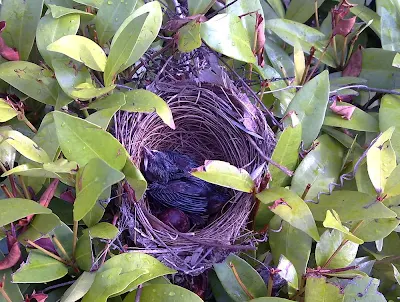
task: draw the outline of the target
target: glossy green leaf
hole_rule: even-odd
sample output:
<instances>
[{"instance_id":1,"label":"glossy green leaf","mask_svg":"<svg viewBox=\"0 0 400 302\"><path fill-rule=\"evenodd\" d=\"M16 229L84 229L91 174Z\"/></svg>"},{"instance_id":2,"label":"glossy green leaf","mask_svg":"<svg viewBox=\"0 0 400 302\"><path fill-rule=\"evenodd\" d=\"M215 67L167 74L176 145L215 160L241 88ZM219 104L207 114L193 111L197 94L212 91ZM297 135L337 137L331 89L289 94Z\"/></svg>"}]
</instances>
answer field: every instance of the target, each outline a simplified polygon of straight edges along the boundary
<instances>
[{"instance_id":1,"label":"glossy green leaf","mask_svg":"<svg viewBox=\"0 0 400 302\"><path fill-rule=\"evenodd\" d=\"M207 8L211 8L212 4L216 1L214 0L188 0L188 3L189 13L191 16L199 14L205 14L207 9Z\"/></svg>"},{"instance_id":2,"label":"glossy green leaf","mask_svg":"<svg viewBox=\"0 0 400 302\"><path fill-rule=\"evenodd\" d=\"M223 263L214 263L214 269L225 290L234 301L246 301L250 298L255 298L264 296L267 290L266 285L261 277L253 267L244 260L234 254L230 254ZM252 296L249 296L238 281L235 275L234 269L242 282Z\"/></svg>"},{"instance_id":3,"label":"glossy green leaf","mask_svg":"<svg viewBox=\"0 0 400 302\"><path fill-rule=\"evenodd\" d=\"M169 268L156 259L146 254L138 252L132 253L126 253L115 256L105 262L100 268L97 272L104 272L113 268L122 268L121 274L128 274L133 273L137 270L144 271L148 272L141 276L139 278L132 282L124 289L119 292L121 295L126 292L130 291L136 288L137 286L155 278L166 275L176 273L176 271Z\"/></svg>"},{"instance_id":4,"label":"glossy green leaf","mask_svg":"<svg viewBox=\"0 0 400 302\"><path fill-rule=\"evenodd\" d=\"M152 284L143 288L140 295L140 299L144 302L155 301L171 302L180 301L195 302L199 302L203 301L200 297L191 291L182 287L176 285L170 284ZM137 291L135 290L126 296L123 302L136 302L136 295Z\"/></svg>"},{"instance_id":5,"label":"glossy green leaf","mask_svg":"<svg viewBox=\"0 0 400 302\"><path fill-rule=\"evenodd\" d=\"M80 221L93 207L101 194L106 188L124 179L124 174L114 169L105 162L99 158L93 158L83 167L78 171L77 178L77 193L74 205L74 220Z\"/></svg>"},{"instance_id":6,"label":"glossy green leaf","mask_svg":"<svg viewBox=\"0 0 400 302\"><path fill-rule=\"evenodd\" d=\"M115 114L120 108L120 106L116 106L118 107L113 107L97 111L86 118L86 120L101 127L102 129L107 130L108 127L111 121L111 120Z\"/></svg>"},{"instance_id":7,"label":"glossy green leaf","mask_svg":"<svg viewBox=\"0 0 400 302\"><path fill-rule=\"evenodd\" d=\"M249 40L246 31L241 22L240 18L236 16L228 14L218 14L209 20L201 24L200 32L202 38L207 45L214 50L234 59L249 63L255 63L255 57L253 54ZM214 37L220 37L217 39Z\"/></svg>"},{"instance_id":8,"label":"glossy green leaf","mask_svg":"<svg viewBox=\"0 0 400 302\"><path fill-rule=\"evenodd\" d=\"M80 299L88 292L92 285L95 279L97 273L83 272L81 276L67 289L63 295L60 302L74 302L79 300Z\"/></svg>"},{"instance_id":9,"label":"glossy green leaf","mask_svg":"<svg viewBox=\"0 0 400 302\"><path fill-rule=\"evenodd\" d=\"M90 271L92 267L93 258L92 245L91 240L88 233L86 233L81 236L78 240L76 245L75 258L77 264L78 264L79 268L85 271Z\"/></svg>"},{"instance_id":10,"label":"glossy green leaf","mask_svg":"<svg viewBox=\"0 0 400 302\"><path fill-rule=\"evenodd\" d=\"M0 226L3 226L32 214L50 214L52 211L44 207L38 203L34 201L26 199L16 198L8 198L0 201Z\"/></svg>"},{"instance_id":11,"label":"glossy green leaf","mask_svg":"<svg viewBox=\"0 0 400 302\"><path fill-rule=\"evenodd\" d=\"M133 189L135 193L136 200L140 200L143 196L147 188L147 182L142 174L138 168L134 165L130 159L127 159L126 163L122 171L124 174L126 179L129 184Z\"/></svg>"},{"instance_id":12,"label":"glossy green leaf","mask_svg":"<svg viewBox=\"0 0 400 302\"><path fill-rule=\"evenodd\" d=\"M54 112L53 114L57 130L57 134L63 154L71 161L76 161L80 166L84 166L93 158L99 158L103 160L112 167L118 170L122 169L126 161L126 152L121 144L110 134L106 132L98 126L81 119L59 112Z\"/></svg>"},{"instance_id":13,"label":"glossy green leaf","mask_svg":"<svg viewBox=\"0 0 400 302\"><path fill-rule=\"evenodd\" d=\"M387 179L392 172L396 167L396 156L393 148L392 148L390 139L394 130L394 127L391 127L383 133L377 140L370 148L367 153L367 164L368 174L373 185L375 189L379 194L383 192L386 184Z\"/></svg>"},{"instance_id":14,"label":"glossy green leaf","mask_svg":"<svg viewBox=\"0 0 400 302\"><path fill-rule=\"evenodd\" d=\"M358 5L351 8L350 9L351 12L366 23L370 22L372 19L373 21L370 26L373 31L379 36L377 37L381 37L381 17L374 11L367 7L363 5Z\"/></svg>"},{"instance_id":15,"label":"glossy green leaf","mask_svg":"<svg viewBox=\"0 0 400 302\"><path fill-rule=\"evenodd\" d=\"M326 228L330 228L335 229L343 233L345 239L355 243L358 244L362 244L365 242L359 238L351 233L347 228L343 226L338 215L334 210L330 211L328 210L326 214L326 218L323 222L323 226Z\"/></svg>"},{"instance_id":16,"label":"glossy green leaf","mask_svg":"<svg viewBox=\"0 0 400 302\"><path fill-rule=\"evenodd\" d=\"M338 214L343 222L364 220L365 219L388 218L394 218L398 215L381 203L375 201L376 197L364 193L353 191L344 191L333 191L331 195L320 195L319 202L318 204L310 202L308 205L316 221L324 221L327 210L335 210Z\"/></svg>"},{"instance_id":17,"label":"glossy green leaf","mask_svg":"<svg viewBox=\"0 0 400 302\"><path fill-rule=\"evenodd\" d=\"M170 128L175 129L175 124L173 118L172 113L168 105L164 100L154 93L150 91L142 89L136 89L125 93L126 104L120 109L131 112L151 112L155 111L160 117Z\"/></svg>"},{"instance_id":18,"label":"glossy green leaf","mask_svg":"<svg viewBox=\"0 0 400 302\"><path fill-rule=\"evenodd\" d=\"M52 160L55 160L58 150L59 144L56 132L56 129L53 116L52 114L47 114L42 120L38 131L32 139L35 143L45 151Z\"/></svg>"},{"instance_id":19,"label":"glossy green leaf","mask_svg":"<svg viewBox=\"0 0 400 302\"><path fill-rule=\"evenodd\" d=\"M296 94L287 109L287 113L291 111L295 111L302 125L302 138L305 148L309 148L318 135L322 126L329 97L329 82L328 71L325 71L305 84Z\"/></svg>"},{"instance_id":20,"label":"glossy green leaf","mask_svg":"<svg viewBox=\"0 0 400 302\"><path fill-rule=\"evenodd\" d=\"M396 8L394 3L389 0L385 5L389 7L381 7L381 38L382 48L385 50L396 51L400 51L400 35L399 33L400 29L400 25L399 21L400 19L400 15Z\"/></svg>"},{"instance_id":21,"label":"glossy green leaf","mask_svg":"<svg viewBox=\"0 0 400 302\"><path fill-rule=\"evenodd\" d=\"M12 272L11 268L0 271L2 275L1 277L4 278L4 284L2 285L3 289L7 294L11 301L23 301L24 299L19 286L18 285L18 284L12 282L12 278L11 276ZM2 251L0 249L0 261L2 261L5 257ZM0 302L10 302L6 300L5 300L3 296L0 295Z\"/></svg>"},{"instance_id":22,"label":"glossy green leaf","mask_svg":"<svg viewBox=\"0 0 400 302\"><path fill-rule=\"evenodd\" d=\"M322 276L312 276L308 278L307 277L307 281L305 289L305 301L313 301L336 302L343 302L343 296L341 292L341 288L338 286L331 283L327 282L326 278Z\"/></svg>"},{"instance_id":23,"label":"glossy green leaf","mask_svg":"<svg viewBox=\"0 0 400 302\"><path fill-rule=\"evenodd\" d=\"M188 23L179 29L178 33L179 37L178 44L178 50L182 52L190 52L200 47L202 43L200 33L200 24L198 21L194 20Z\"/></svg>"},{"instance_id":24,"label":"glossy green leaf","mask_svg":"<svg viewBox=\"0 0 400 302\"><path fill-rule=\"evenodd\" d=\"M295 73L294 63L292 58L290 58L288 54L278 45L269 39L267 39L265 44L264 46L266 55L267 53L268 58L275 70L280 71L281 77L285 77L290 75L294 75Z\"/></svg>"},{"instance_id":25,"label":"glossy green leaf","mask_svg":"<svg viewBox=\"0 0 400 302\"><path fill-rule=\"evenodd\" d=\"M32 250L29 255L26 261L12 276L13 282L18 283L41 283L48 282L59 279L66 275L68 272L68 268L64 264L53 258L48 256L37 250Z\"/></svg>"},{"instance_id":26,"label":"glossy green leaf","mask_svg":"<svg viewBox=\"0 0 400 302\"><path fill-rule=\"evenodd\" d=\"M45 234L47 234L53 230L61 224L60 219L54 214L37 214L30 223L26 230L18 236L18 239L21 244L26 244L25 240L29 240L34 241L40 238Z\"/></svg>"},{"instance_id":27,"label":"glossy green leaf","mask_svg":"<svg viewBox=\"0 0 400 302\"><path fill-rule=\"evenodd\" d=\"M126 104L125 95L125 93L121 92L113 92L113 93L100 99L95 100L95 101L90 103L87 108L92 109L100 110L103 109L113 108L122 106Z\"/></svg>"},{"instance_id":28,"label":"glossy green leaf","mask_svg":"<svg viewBox=\"0 0 400 302\"><path fill-rule=\"evenodd\" d=\"M392 95L384 95L381 100L381 105L379 109L379 123L380 131L387 131L390 127L394 126L395 128L392 137L391 142L392 146L396 153L397 158L400 159L400 96Z\"/></svg>"},{"instance_id":29,"label":"glossy green leaf","mask_svg":"<svg viewBox=\"0 0 400 302\"><path fill-rule=\"evenodd\" d=\"M105 212L105 208L101 203L99 199L91 209L82 219L86 226L90 228L91 227L96 225L102 218Z\"/></svg>"},{"instance_id":30,"label":"glossy green leaf","mask_svg":"<svg viewBox=\"0 0 400 302\"><path fill-rule=\"evenodd\" d=\"M0 122L5 122L12 119L13 118L18 115L18 111L17 111L10 106L4 99L0 98Z\"/></svg>"},{"instance_id":31,"label":"glossy green leaf","mask_svg":"<svg viewBox=\"0 0 400 302\"><path fill-rule=\"evenodd\" d=\"M359 222L354 222L349 228L354 228L358 226L354 234L359 238L366 242L373 242L382 239L386 237L397 228L400 222L397 217L395 218L384 218L378 219L364 220L359 226Z\"/></svg>"},{"instance_id":32,"label":"glossy green leaf","mask_svg":"<svg viewBox=\"0 0 400 302\"><path fill-rule=\"evenodd\" d=\"M104 75L104 81L106 85L110 85L116 76L116 74L124 70L135 63L145 53L157 36L162 23L162 11L159 2L153 1L146 4L136 10L124 21L115 34L111 45L110 52L108 57Z\"/></svg>"},{"instance_id":33,"label":"glossy green leaf","mask_svg":"<svg viewBox=\"0 0 400 302\"><path fill-rule=\"evenodd\" d=\"M92 19L93 19L94 15L85 11L66 7L57 5L48 4L49 9L53 18L58 18L69 15L74 14L78 14L84 21L88 21Z\"/></svg>"},{"instance_id":34,"label":"glossy green leaf","mask_svg":"<svg viewBox=\"0 0 400 302\"><path fill-rule=\"evenodd\" d=\"M294 265L298 276L302 275L305 271L308 263L311 251L312 239L309 235L298 229L293 227L288 223L284 221L277 215L270 221L269 228L274 231L269 232L269 242L274 263L279 263L280 256L283 255Z\"/></svg>"},{"instance_id":35,"label":"glossy green leaf","mask_svg":"<svg viewBox=\"0 0 400 302\"><path fill-rule=\"evenodd\" d=\"M11 61L0 64L0 79L1 79L28 96L40 102L50 105L55 105L55 101L57 97L57 81L52 77L52 73L37 65L29 62L21 61Z\"/></svg>"},{"instance_id":36,"label":"glossy green leaf","mask_svg":"<svg viewBox=\"0 0 400 302\"><path fill-rule=\"evenodd\" d=\"M362 294L363 301L384 302L388 301L384 297L378 290L378 287L380 282L378 279L367 277L357 277L353 279L351 283L348 284L344 290L344 297L343 302L351 302L359 300L361 292Z\"/></svg>"},{"instance_id":37,"label":"glossy green leaf","mask_svg":"<svg viewBox=\"0 0 400 302\"><path fill-rule=\"evenodd\" d=\"M88 233L91 238L99 238L106 239L110 240L115 238L118 234L118 228L113 225L109 223L104 222L100 222L100 223L95 225L95 226L88 228L83 231L83 233Z\"/></svg>"},{"instance_id":38,"label":"glossy green leaf","mask_svg":"<svg viewBox=\"0 0 400 302\"><path fill-rule=\"evenodd\" d=\"M332 110L328 109L323 124L328 126L337 127L355 130L361 131L372 132L379 132L379 128L378 121L372 116L360 109L354 106L355 109L352 116L351 116L350 120L346 120L339 115L333 112ZM347 106L351 104L342 102L337 102L337 106Z\"/></svg>"},{"instance_id":39,"label":"glossy green leaf","mask_svg":"<svg viewBox=\"0 0 400 302\"><path fill-rule=\"evenodd\" d=\"M345 235L341 232L337 230L331 230L333 231L326 230L321 236L321 240L317 243L315 251L315 255L316 263L319 266L330 269L347 267L349 265L353 262L356 256L358 249L359 245L353 242L349 241L343 245L343 247L339 250L337 250L342 243L345 239ZM326 262L331 259L328 264Z\"/></svg>"},{"instance_id":40,"label":"glossy green leaf","mask_svg":"<svg viewBox=\"0 0 400 302\"><path fill-rule=\"evenodd\" d=\"M266 29L272 30L274 33L287 43L293 46L295 45L296 41L299 41L302 48L303 52L309 54L311 47L314 47L316 49L315 56L320 59L324 63L334 68L336 65L335 61L332 55L327 52L322 58L322 54L328 42L327 37L322 33L314 28L308 26L301 23L290 20L284 19L272 19L265 22Z\"/></svg>"},{"instance_id":41,"label":"glossy green leaf","mask_svg":"<svg viewBox=\"0 0 400 302\"><path fill-rule=\"evenodd\" d=\"M211 160L205 162L203 166L197 168L191 172L192 175L205 181L225 187L231 188L240 191L249 193L253 191L254 187L254 183L250 175L246 170L237 168L224 161Z\"/></svg>"},{"instance_id":42,"label":"glossy green leaf","mask_svg":"<svg viewBox=\"0 0 400 302\"><path fill-rule=\"evenodd\" d=\"M97 13L95 21L96 30L100 46L103 45L110 40L117 31L124 21L126 19L131 15L134 10L138 0L134 0L132 1L113 1L110 3L109 1L105 1L104 0Z\"/></svg>"},{"instance_id":43,"label":"glossy green leaf","mask_svg":"<svg viewBox=\"0 0 400 302\"><path fill-rule=\"evenodd\" d=\"M225 2L228 6L226 10L227 14L238 16L241 20L244 28L247 33L248 40L250 41L250 45L253 50L256 28L256 16L255 12L261 14L261 17L264 18L263 14L263 10L259 0L240 0L238 1L230 0ZM230 5L233 1L234 3Z\"/></svg>"},{"instance_id":44,"label":"glossy green leaf","mask_svg":"<svg viewBox=\"0 0 400 302\"><path fill-rule=\"evenodd\" d=\"M305 57L300 42L297 40L294 45L294 50L293 55L294 65L295 71L294 69L295 77L295 83L296 85L300 85L303 76L305 71Z\"/></svg>"},{"instance_id":45,"label":"glossy green leaf","mask_svg":"<svg viewBox=\"0 0 400 302\"><path fill-rule=\"evenodd\" d=\"M46 50L54 52L61 53L79 62L84 63L88 67L94 70L100 71L104 71L106 64L107 59L106 55L101 47L93 41L85 37L76 35L66 35L47 46Z\"/></svg>"},{"instance_id":46,"label":"glossy green leaf","mask_svg":"<svg viewBox=\"0 0 400 302\"><path fill-rule=\"evenodd\" d=\"M32 177L56 178L58 178L57 174L46 170L42 168L35 165L29 164L23 164L9 170L0 176L5 177L9 175L18 175Z\"/></svg>"},{"instance_id":47,"label":"glossy green leaf","mask_svg":"<svg viewBox=\"0 0 400 302\"><path fill-rule=\"evenodd\" d=\"M57 40L66 35L72 35L76 34L80 24L80 19L79 15L75 14L70 14L56 19L49 15L46 15L41 18L37 28L36 35L36 43L39 51L45 62L50 66L52 66L52 57L60 57L62 56L47 50L47 46Z\"/></svg>"},{"instance_id":48,"label":"glossy green leaf","mask_svg":"<svg viewBox=\"0 0 400 302\"><path fill-rule=\"evenodd\" d=\"M16 156L16 151L8 142L4 141L0 143L0 162L4 164L3 165L11 167L15 166L14 165L15 160Z\"/></svg>"},{"instance_id":49,"label":"glossy green leaf","mask_svg":"<svg viewBox=\"0 0 400 302\"><path fill-rule=\"evenodd\" d=\"M234 301L228 294L223 287L214 270L210 270L210 272L208 276L209 280L209 283L214 297L216 301L223 302L234 302Z\"/></svg>"},{"instance_id":50,"label":"glossy green leaf","mask_svg":"<svg viewBox=\"0 0 400 302\"><path fill-rule=\"evenodd\" d=\"M299 160L298 154L301 142L301 133L302 129L300 124L294 127L290 126L286 127L280 135L272 156L272 160L290 170L295 170ZM290 184L290 177L283 172L279 169L274 166L270 166L269 170L271 175L271 187L281 186L285 186Z\"/></svg>"},{"instance_id":51,"label":"glossy green leaf","mask_svg":"<svg viewBox=\"0 0 400 302\"><path fill-rule=\"evenodd\" d=\"M314 15L315 11L315 1L317 4L318 8L322 5L325 0L292 0L287 10L285 18L291 20L296 21L301 23L305 23L310 17Z\"/></svg>"},{"instance_id":52,"label":"glossy green leaf","mask_svg":"<svg viewBox=\"0 0 400 302\"><path fill-rule=\"evenodd\" d=\"M59 83L63 91L70 97L74 99L78 98L83 100L87 100L107 94L116 87L113 85L105 87L97 88L94 84L89 71L83 64L75 61L64 58L65 59L53 59L52 63L58 83Z\"/></svg>"},{"instance_id":53,"label":"glossy green leaf","mask_svg":"<svg viewBox=\"0 0 400 302\"><path fill-rule=\"evenodd\" d=\"M290 295L297 290L298 290L299 283L299 279L295 268L293 264L283 255L282 254L279 260L279 263L276 268L278 270L278 275L282 278L287 281L288 285L288 291L289 295Z\"/></svg>"},{"instance_id":54,"label":"glossy green leaf","mask_svg":"<svg viewBox=\"0 0 400 302\"><path fill-rule=\"evenodd\" d=\"M341 167L344 154L343 146L327 135L322 135L317 139L318 146L313 150L307 154L296 170L292 180L291 189L299 195L302 195L309 183L311 187L305 197L305 199L312 199L316 197L319 192L328 192L330 183L335 183L340 175Z\"/></svg>"},{"instance_id":55,"label":"glossy green leaf","mask_svg":"<svg viewBox=\"0 0 400 302\"><path fill-rule=\"evenodd\" d=\"M0 12L0 20L5 21L7 25L2 33L2 37L5 41L6 45L16 48L18 51L20 56L20 60L27 60L28 58L34 43L35 35L37 26L42 13L43 0L33 0L29 1L23 0L10 0L6 1L3 1Z\"/></svg>"},{"instance_id":56,"label":"glossy green leaf","mask_svg":"<svg viewBox=\"0 0 400 302\"><path fill-rule=\"evenodd\" d=\"M387 89L394 89L399 87L400 79L400 70L392 66L392 63L396 52L389 51L378 48L367 48L362 50L362 68L359 77L366 79L368 82L368 86L376 88Z\"/></svg>"},{"instance_id":57,"label":"glossy green leaf","mask_svg":"<svg viewBox=\"0 0 400 302\"><path fill-rule=\"evenodd\" d=\"M285 188L277 188L273 189L265 190L255 196L264 204L270 204L269 209L284 220L294 227L303 231L313 238L315 241L319 241L319 235L313 216L306 203L295 193ZM274 202L279 202L275 204Z\"/></svg>"}]
</instances>

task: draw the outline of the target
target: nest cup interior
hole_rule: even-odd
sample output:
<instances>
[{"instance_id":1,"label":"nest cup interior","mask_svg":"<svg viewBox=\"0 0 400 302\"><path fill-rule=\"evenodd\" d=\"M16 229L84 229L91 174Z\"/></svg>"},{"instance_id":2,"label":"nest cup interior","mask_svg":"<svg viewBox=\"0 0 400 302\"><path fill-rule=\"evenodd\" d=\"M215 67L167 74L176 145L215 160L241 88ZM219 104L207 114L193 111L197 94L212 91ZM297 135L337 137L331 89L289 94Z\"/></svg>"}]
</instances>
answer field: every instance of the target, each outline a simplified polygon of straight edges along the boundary
<instances>
[{"instance_id":1,"label":"nest cup interior","mask_svg":"<svg viewBox=\"0 0 400 302\"><path fill-rule=\"evenodd\" d=\"M206 160L222 160L251 173L257 170L261 171L266 162L260 154L260 150L270 157L275 143L274 136L261 112L249 102L246 96L240 93L231 85L220 85L182 81L166 81L155 82L152 90L165 100L171 109L176 127L175 131L167 126L155 112L151 114L119 112L115 119L115 135L127 149L133 162L139 167L143 158L144 147L159 150L174 150L191 156L201 164ZM232 198L217 218L204 227L191 233L183 234L166 227L151 213L147 197L137 202L128 201L123 204L124 226L135 240L135 244L153 251L157 248L164 249L165 253L153 253L161 260L181 272L196 275L211 267L213 263L222 261L230 252L245 249L256 242L246 227L253 204L252 195L232 190ZM200 255L194 256L194 251Z\"/></svg>"}]
</instances>

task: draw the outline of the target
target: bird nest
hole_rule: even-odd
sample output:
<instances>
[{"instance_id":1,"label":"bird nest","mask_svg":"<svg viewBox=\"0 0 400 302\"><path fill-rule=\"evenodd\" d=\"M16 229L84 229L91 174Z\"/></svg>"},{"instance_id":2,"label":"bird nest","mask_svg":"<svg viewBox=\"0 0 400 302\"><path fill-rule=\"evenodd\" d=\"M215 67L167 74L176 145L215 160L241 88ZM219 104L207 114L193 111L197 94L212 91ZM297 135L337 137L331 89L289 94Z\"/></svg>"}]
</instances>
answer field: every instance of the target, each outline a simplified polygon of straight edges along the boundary
<instances>
[{"instance_id":1,"label":"bird nest","mask_svg":"<svg viewBox=\"0 0 400 302\"><path fill-rule=\"evenodd\" d=\"M274 135L267 123L263 113L253 105L247 96L236 88L222 67L209 60L190 60L191 63L170 59L165 64L147 89L155 93L167 102L172 112L176 127L175 131L163 123L156 113L145 114L141 113L118 112L115 118L115 135L128 151L135 165L140 167L145 147L152 149L177 151L191 156L200 162L207 160L221 160L260 176L266 169L265 156L270 156L275 145ZM127 230L130 239L134 242L135 250L151 254L167 265L185 274L196 276L208 269L215 263L223 261L229 253L245 250L254 249L256 241L251 231L246 228L253 205L253 195L231 190L232 197L219 214L208 221L204 228L191 230L187 233L181 233L157 219L156 215L152 213L150 201L145 197L140 200L129 200L129 194L124 195L121 211L120 230Z\"/></svg>"}]
</instances>

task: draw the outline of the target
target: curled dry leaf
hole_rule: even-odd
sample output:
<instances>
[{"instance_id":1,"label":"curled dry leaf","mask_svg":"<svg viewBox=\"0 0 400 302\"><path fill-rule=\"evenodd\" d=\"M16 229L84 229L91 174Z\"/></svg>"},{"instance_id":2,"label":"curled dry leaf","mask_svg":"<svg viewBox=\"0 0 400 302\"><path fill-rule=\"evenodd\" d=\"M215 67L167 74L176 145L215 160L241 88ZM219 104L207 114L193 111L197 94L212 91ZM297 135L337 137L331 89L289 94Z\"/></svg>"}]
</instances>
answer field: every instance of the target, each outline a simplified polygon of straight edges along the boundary
<instances>
[{"instance_id":1,"label":"curled dry leaf","mask_svg":"<svg viewBox=\"0 0 400 302\"><path fill-rule=\"evenodd\" d=\"M9 234L7 236L7 242L9 246L9 252L5 257L4 259L0 261L0 271L3 270L10 268L16 264L17 264L20 259L21 255L21 251L20 248L19 243L15 237Z\"/></svg>"},{"instance_id":2,"label":"curled dry leaf","mask_svg":"<svg viewBox=\"0 0 400 302\"><path fill-rule=\"evenodd\" d=\"M357 77L360 75L362 68L362 52L363 48L360 44L358 48L353 54L352 54L347 64L342 73L343 78L344 77L348 76L351 77Z\"/></svg>"},{"instance_id":3,"label":"curled dry leaf","mask_svg":"<svg viewBox=\"0 0 400 302\"><path fill-rule=\"evenodd\" d=\"M345 0L343 0L339 5L339 6L334 7L331 12L332 14L332 30L333 28L332 36L339 35L346 36L350 33L354 26L356 20L356 16L354 16L348 19L344 19L345 16L350 12L350 8L356 6L350 3Z\"/></svg>"},{"instance_id":4,"label":"curled dry leaf","mask_svg":"<svg viewBox=\"0 0 400 302\"><path fill-rule=\"evenodd\" d=\"M335 100L330 107L331 110L342 117L343 118L347 120L350 120L355 110L355 106L349 105L347 106L346 104L345 106L341 105L337 105Z\"/></svg>"},{"instance_id":5,"label":"curled dry leaf","mask_svg":"<svg viewBox=\"0 0 400 302\"><path fill-rule=\"evenodd\" d=\"M35 301L40 302L45 302L48 297L48 295L43 293L36 293L34 290L32 294L33 295L26 295L24 302L31 302Z\"/></svg>"},{"instance_id":6,"label":"curled dry leaf","mask_svg":"<svg viewBox=\"0 0 400 302\"><path fill-rule=\"evenodd\" d=\"M262 15L257 12L256 15L256 26L255 31L256 35L256 39L254 52L257 57L258 63L259 66L264 67L265 62L264 61L264 45L266 40L265 35L265 28L264 19Z\"/></svg>"},{"instance_id":7,"label":"curled dry leaf","mask_svg":"<svg viewBox=\"0 0 400 302\"><path fill-rule=\"evenodd\" d=\"M337 22L334 26L332 35L335 36L337 35L346 36L351 32L354 26L356 20L356 16L355 16L348 19L342 19Z\"/></svg>"}]
</instances>

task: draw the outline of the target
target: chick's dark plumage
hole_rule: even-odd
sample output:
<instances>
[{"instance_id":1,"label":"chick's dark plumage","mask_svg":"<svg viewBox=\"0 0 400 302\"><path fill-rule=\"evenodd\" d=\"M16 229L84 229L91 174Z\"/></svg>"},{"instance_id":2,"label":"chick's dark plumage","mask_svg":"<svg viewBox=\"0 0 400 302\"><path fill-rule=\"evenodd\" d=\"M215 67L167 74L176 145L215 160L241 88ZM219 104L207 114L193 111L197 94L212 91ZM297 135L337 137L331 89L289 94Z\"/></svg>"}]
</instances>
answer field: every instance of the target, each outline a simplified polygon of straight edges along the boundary
<instances>
[{"instance_id":1,"label":"chick's dark plumage","mask_svg":"<svg viewBox=\"0 0 400 302\"><path fill-rule=\"evenodd\" d=\"M226 190L192 176L190 170L199 166L190 156L173 151L167 151L163 152L154 150L145 149L143 165L144 175L149 183L148 193L152 200L157 202L167 207L176 208L190 214L198 215L213 214L219 211L223 205L228 201L230 197Z\"/></svg>"}]
</instances>

